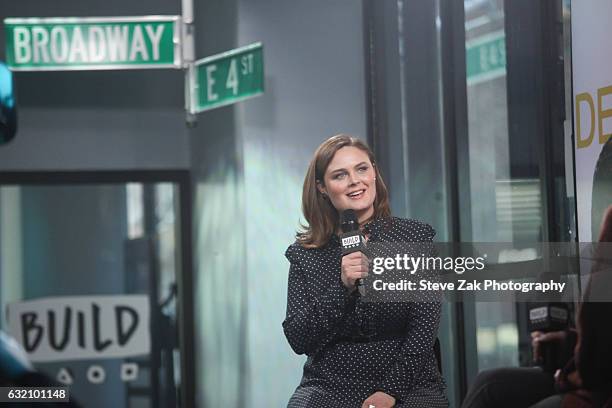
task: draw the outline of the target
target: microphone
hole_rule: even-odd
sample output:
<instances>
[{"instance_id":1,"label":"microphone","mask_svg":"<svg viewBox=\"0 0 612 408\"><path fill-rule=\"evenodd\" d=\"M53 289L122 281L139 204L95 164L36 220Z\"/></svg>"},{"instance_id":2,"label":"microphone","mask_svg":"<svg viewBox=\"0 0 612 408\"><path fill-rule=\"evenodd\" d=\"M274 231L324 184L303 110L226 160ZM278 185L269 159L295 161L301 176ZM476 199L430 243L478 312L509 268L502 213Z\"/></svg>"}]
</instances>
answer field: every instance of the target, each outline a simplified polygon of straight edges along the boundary
<instances>
[{"instance_id":1,"label":"microphone","mask_svg":"<svg viewBox=\"0 0 612 408\"><path fill-rule=\"evenodd\" d=\"M365 238L361 233L355 211L351 209L347 209L342 212L340 217L342 234L340 235L340 239L342 247L342 256L348 255L348 254L359 251L365 253L367 249ZM365 296L365 286L363 278L359 278L356 282L356 285L361 296Z\"/></svg>"},{"instance_id":2,"label":"microphone","mask_svg":"<svg viewBox=\"0 0 612 408\"><path fill-rule=\"evenodd\" d=\"M565 330L569 325L569 309L567 304L559 302L553 302L549 303L532 303L528 305L528 328L530 332L537 331L548 332ZM553 372L563 364L560 360L562 356L562 346L551 341L550 343L540 343L542 358L541 364L544 371L549 372Z\"/></svg>"},{"instance_id":3,"label":"microphone","mask_svg":"<svg viewBox=\"0 0 612 408\"><path fill-rule=\"evenodd\" d=\"M554 303L533 303L529 305L529 330L546 332L564 330L569 325L569 312L567 304L558 302Z\"/></svg>"}]
</instances>

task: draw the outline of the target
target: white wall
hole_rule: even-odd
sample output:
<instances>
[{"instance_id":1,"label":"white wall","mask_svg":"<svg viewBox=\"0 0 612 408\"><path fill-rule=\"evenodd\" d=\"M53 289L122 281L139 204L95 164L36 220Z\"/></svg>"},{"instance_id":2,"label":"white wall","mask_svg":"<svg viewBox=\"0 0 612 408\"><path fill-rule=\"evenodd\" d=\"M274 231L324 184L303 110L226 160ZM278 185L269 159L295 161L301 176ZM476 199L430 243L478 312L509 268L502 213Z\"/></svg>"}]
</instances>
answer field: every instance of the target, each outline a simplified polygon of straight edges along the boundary
<instances>
[{"instance_id":1,"label":"white wall","mask_svg":"<svg viewBox=\"0 0 612 408\"><path fill-rule=\"evenodd\" d=\"M244 144L244 178L246 205L248 304L247 332L248 390L246 407L285 406L301 377L305 357L295 355L284 337L281 324L285 317L288 263L283 254L293 238L301 216L301 189L307 165L316 147L326 138L341 132L366 138L365 73L361 2L350 0L306 0L294 1L270 0L256 2L241 0L238 7L239 17L238 44L243 45L260 40L264 45L266 92L264 96L244 103L238 108L238 129Z\"/></svg>"}]
</instances>

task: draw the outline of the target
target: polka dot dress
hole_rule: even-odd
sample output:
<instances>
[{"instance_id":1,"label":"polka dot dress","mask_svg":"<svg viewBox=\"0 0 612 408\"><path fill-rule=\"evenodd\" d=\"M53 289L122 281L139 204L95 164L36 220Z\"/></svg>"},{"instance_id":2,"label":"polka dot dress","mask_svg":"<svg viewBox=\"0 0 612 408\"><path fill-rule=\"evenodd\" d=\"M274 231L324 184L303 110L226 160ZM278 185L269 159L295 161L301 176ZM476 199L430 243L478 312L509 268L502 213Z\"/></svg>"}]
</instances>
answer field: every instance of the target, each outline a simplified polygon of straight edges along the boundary
<instances>
[{"instance_id":1,"label":"polka dot dress","mask_svg":"<svg viewBox=\"0 0 612 408\"><path fill-rule=\"evenodd\" d=\"M288 408L360 408L367 397L378 390L394 396L398 408L426 408L449 407L444 392L444 382L437 368L433 347L438 328L441 307L439 302L363 302L356 290L350 293L346 290L340 279L341 251L339 239L335 234L324 248L307 249L294 242L285 253L290 262L287 313L282 329L295 353L307 355L302 381L289 400ZM435 233L431 226L414 220L394 218L374 220L365 227L370 243L417 242L431 242Z\"/></svg>"}]
</instances>

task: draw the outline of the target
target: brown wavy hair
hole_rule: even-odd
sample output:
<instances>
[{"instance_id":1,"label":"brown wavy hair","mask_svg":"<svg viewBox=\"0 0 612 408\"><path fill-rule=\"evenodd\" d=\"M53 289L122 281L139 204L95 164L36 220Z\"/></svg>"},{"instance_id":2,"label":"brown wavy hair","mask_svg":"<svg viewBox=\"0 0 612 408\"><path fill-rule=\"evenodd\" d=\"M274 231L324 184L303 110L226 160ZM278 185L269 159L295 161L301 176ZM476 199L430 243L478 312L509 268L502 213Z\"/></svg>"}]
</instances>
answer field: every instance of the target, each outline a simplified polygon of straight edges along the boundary
<instances>
[{"instance_id":1,"label":"brown wavy hair","mask_svg":"<svg viewBox=\"0 0 612 408\"><path fill-rule=\"evenodd\" d=\"M302 198L302 209L307 225L300 224L302 230L297 232L296 239L303 246L309 248L318 248L326 245L333 233L335 233L339 225L339 214L330 201L317 188L318 183L324 184L324 175L336 152L343 147L355 147L366 153L375 170L376 182L375 180L376 196L373 204L374 208L373 219L384 218L391 216L389 204L388 191L375 160L373 153L367 145L359 139L346 134L339 134L329 138L318 147L310 163L304 180Z\"/></svg>"}]
</instances>

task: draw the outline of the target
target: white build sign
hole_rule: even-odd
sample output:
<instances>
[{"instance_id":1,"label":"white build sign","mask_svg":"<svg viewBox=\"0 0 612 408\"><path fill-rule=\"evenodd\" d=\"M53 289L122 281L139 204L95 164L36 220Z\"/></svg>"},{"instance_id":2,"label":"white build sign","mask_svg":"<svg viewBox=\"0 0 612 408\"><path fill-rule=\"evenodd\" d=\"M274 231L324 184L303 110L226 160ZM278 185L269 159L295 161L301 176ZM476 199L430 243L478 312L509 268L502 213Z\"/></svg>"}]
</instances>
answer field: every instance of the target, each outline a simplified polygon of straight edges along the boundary
<instances>
[{"instance_id":1,"label":"white build sign","mask_svg":"<svg viewBox=\"0 0 612 408\"><path fill-rule=\"evenodd\" d=\"M583 242L596 241L604 209L612 203L612 141L608 141L612 134L612 68L612 43L610 39L610 24L609 20L612 15L612 0L571 0L572 23L572 45L575 158L578 230L579 240Z\"/></svg>"},{"instance_id":2,"label":"white build sign","mask_svg":"<svg viewBox=\"0 0 612 408\"><path fill-rule=\"evenodd\" d=\"M63 362L71 360L116 358L130 357L149 354L151 346L149 325L150 319L149 298L145 295L121 295L117 296L77 296L50 298L8 304L8 314L9 332L24 348L32 362Z\"/></svg>"}]
</instances>

